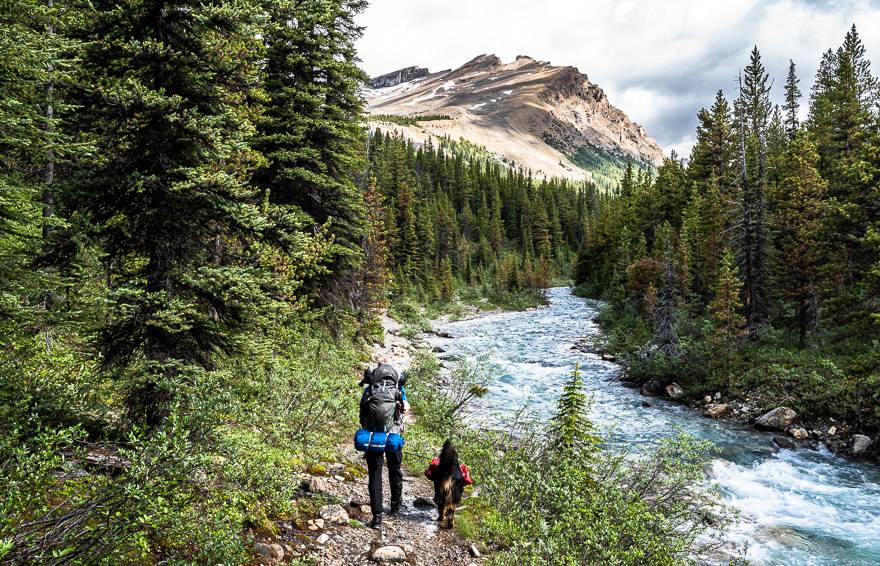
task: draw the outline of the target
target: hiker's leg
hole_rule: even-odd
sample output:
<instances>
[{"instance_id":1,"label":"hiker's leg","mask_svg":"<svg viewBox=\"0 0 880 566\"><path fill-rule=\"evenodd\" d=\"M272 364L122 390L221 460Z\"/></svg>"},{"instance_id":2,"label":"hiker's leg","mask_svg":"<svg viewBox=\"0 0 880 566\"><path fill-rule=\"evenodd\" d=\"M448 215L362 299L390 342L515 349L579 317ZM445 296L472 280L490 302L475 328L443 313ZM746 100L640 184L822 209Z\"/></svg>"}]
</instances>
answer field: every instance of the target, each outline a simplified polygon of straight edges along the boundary
<instances>
[{"instance_id":1,"label":"hiker's leg","mask_svg":"<svg viewBox=\"0 0 880 566\"><path fill-rule=\"evenodd\" d=\"M371 510L373 515L380 515L383 510L382 477L383 454L374 452L366 452L366 457L368 469L368 486Z\"/></svg>"},{"instance_id":2,"label":"hiker's leg","mask_svg":"<svg viewBox=\"0 0 880 566\"><path fill-rule=\"evenodd\" d=\"M402 463L402 450L386 453L386 457L389 476L389 480L391 495L391 510L395 512L399 510L402 500L402 490L403 486L402 471L401 467Z\"/></svg>"}]
</instances>

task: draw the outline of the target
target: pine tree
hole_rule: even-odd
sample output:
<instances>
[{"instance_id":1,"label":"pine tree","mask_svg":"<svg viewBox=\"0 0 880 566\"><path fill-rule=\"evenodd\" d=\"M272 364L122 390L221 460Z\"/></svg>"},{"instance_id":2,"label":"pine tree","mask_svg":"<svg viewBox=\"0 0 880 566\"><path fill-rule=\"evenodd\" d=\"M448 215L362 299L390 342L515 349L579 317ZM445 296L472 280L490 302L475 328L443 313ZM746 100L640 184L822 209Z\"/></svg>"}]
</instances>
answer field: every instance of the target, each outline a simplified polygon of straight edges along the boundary
<instances>
[{"instance_id":1,"label":"pine tree","mask_svg":"<svg viewBox=\"0 0 880 566\"><path fill-rule=\"evenodd\" d=\"M736 146L734 138L733 120L729 105L721 89L716 95L714 103L709 111L702 109L698 114L697 139L692 152L688 168L688 176L690 180L699 183L701 187L709 183L713 183L722 189L722 193L726 193L736 180L735 166Z\"/></svg>"},{"instance_id":2,"label":"pine tree","mask_svg":"<svg viewBox=\"0 0 880 566\"><path fill-rule=\"evenodd\" d=\"M268 20L259 30L265 45L265 111L259 119L256 148L267 158L254 180L267 193L272 204L282 206L283 214L276 214L280 230L291 234L329 223L334 245L326 261L335 266L328 274L346 276L358 268L361 257L360 244L364 236L365 216L362 192L351 179L362 171L361 129L359 125L362 109L359 91L366 77L358 68L354 44L362 31L353 20L367 5L363 0L265 0ZM321 280L310 283L311 288L328 290L344 304L354 291L338 280L334 281Z\"/></svg>"},{"instance_id":3,"label":"pine tree","mask_svg":"<svg viewBox=\"0 0 880 566\"><path fill-rule=\"evenodd\" d=\"M866 56L866 50L854 23L845 37L841 50L848 58L851 63L857 87L856 96L864 111L869 112L876 111L878 103L880 103L880 83L871 71L871 63Z\"/></svg>"},{"instance_id":4,"label":"pine tree","mask_svg":"<svg viewBox=\"0 0 880 566\"><path fill-rule=\"evenodd\" d=\"M676 358L680 355L678 336L676 330L676 290L677 286L676 275L676 263L674 257L674 244L671 237L667 237L664 248L664 255L662 263L661 283L654 312L654 328L652 342L663 355L669 358Z\"/></svg>"},{"instance_id":5,"label":"pine tree","mask_svg":"<svg viewBox=\"0 0 880 566\"><path fill-rule=\"evenodd\" d=\"M551 426L556 445L561 454L583 465L597 447L599 440L595 433L595 429L588 415L590 401L584 391L584 383L580 365L576 364L565 383L561 394L556 405L556 411L551 420Z\"/></svg>"},{"instance_id":6,"label":"pine tree","mask_svg":"<svg viewBox=\"0 0 880 566\"><path fill-rule=\"evenodd\" d=\"M774 240L776 256L776 287L786 301L790 301L796 309L799 344L804 345L808 331L816 326L818 313L816 307L820 285L821 270L825 257L823 252L822 225L827 215L826 192L827 184L818 173L818 151L805 132L798 132L785 152L779 185L772 195L773 207Z\"/></svg>"},{"instance_id":7,"label":"pine tree","mask_svg":"<svg viewBox=\"0 0 880 566\"><path fill-rule=\"evenodd\" d=\"M740 300L741 284L737 274L733 254L728 249L722 257L717 283L714 290L715 297L709 305L709 310L715 329L715 341L716 347L722 355L723 371L729 387L730 383L730 361L732 353L738 342L745 334L744 329L746 321L740 314L741 304Z\"/></svg>"},{"instance_id":8,"label":"pine tree","mask_svg":"<svg viewBox=\"0 0 880 566\"><path fill-rule=\"evenodd\" d=\"M154 426L163 419L172 400L215 366L215 353L236 349L235 335L255 322L254 312L265 303L259 259L238 243L258 239L265 224L258 192L248 185L248 174L261 160L247 145L253 130L250 109L242 103L259 97L259 15L252 5L217 2L162 4L134 2L125 5L97 2L85 22L90 40L84 54L80 123L95 136L100 163L77 172L67 201L99 229L99 242L110 263L115 284L109 299L111 314L101 329L99 344L105 368L130 381L128 402L131 419Z\"/></svg>"},{"instance_id":9,"label":"pine tree","mask_svg":"<svg viewBox=\"0 0 880 566\"><path fill-rule=\"evenodd\" d=\"M766 133L770 109L768 76L762 64L760 54L755 46L751 54L750 64L746 67L740 85L740 96L737 102L738 122L740 142L740 197L737 231L738 254L741 267L745 294L745 308L749 337L755 339L766 324L769 309L768 266L768 236L766 222Z\"/></svg>"},{"instance_id":10,"label":"pine tree","mask_svg":"<svg viewBox=\"0 0 880 566\"><path fill-rule=\"evenodd\" d=\"M785 85L784 97L785 103L783 108L784 112L784 123L785 131L789 139L793 138L799 126L799 120L798 116L799 108L799 101L802 94L799 85L799 80L797 76L795 63L790 59L788 72Z\"/></svg>"}]
</instances>

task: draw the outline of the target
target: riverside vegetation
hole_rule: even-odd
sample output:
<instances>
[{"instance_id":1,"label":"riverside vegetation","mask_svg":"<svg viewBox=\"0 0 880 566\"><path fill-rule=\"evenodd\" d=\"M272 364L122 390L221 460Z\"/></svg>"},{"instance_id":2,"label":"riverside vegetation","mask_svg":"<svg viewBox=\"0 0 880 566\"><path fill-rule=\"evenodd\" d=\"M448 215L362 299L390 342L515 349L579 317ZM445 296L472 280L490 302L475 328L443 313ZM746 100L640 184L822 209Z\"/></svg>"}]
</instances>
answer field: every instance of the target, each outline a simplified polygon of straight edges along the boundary
<instances>
[{"instance_id":1,"label":"riverside vegetation","mask_svg":"<svg viewBox=\"0 0 880 566\"><path fill-rule=\"evenodd\" d=\"M610 307L603 316L611 348L625 355L630 378L639 382L679 383L692 400L719 390L732 399L748 397L762 410L785 404L801 415L802 422L824 434L829 445L846 452L851 446L840 441L841 434L880 432L878 273L880 216L875 204L880 186L880 91L854 25L838 49L825 52L809 96L809 116L803 124L798 121L801 92L793 61L784 85L784 107L770 104L770 82L757 47L741 75L738 94L732 106L720 90L710 110L700 110L697 140L687 165L675 156L666 160L654 176L628 169L616 198L605 200L590 219L574 275L582 293L609 299Z\"/></svg>"},{"instance_id":2,"label":"riverside vegetation","mask_svg":"<svg viewBox=\"0 0 880 566\"><path fill-rule=\"evenodd\" d=\"M366 78L356 65L357 14L366 6L361 0L255 0L162 3L135 0L122 3L3 1L0 16L0 334L0 563L66 564L247 563L253 560L253 539L274 536L279 520L296 521L315 511L298 489L303 472L333 457L336 443L349 437L356 423L357 367L366 361L364 345L380 334L379 313L391 304L400 312L420 303L451 305L458 295L516 308L542 301L539 289L567 274L585 229L607 203L591 185L541 180L451 147L421 146L366 128L358 91ZM415 407L425 415L412 441L427 451L442 435L454 433L486 488L467 517L471 535L494 541L499 564L556 555L560 564L595 558L610 563L671 563L687 559L712 505L685 488L698 480L700 446L673 444L639 464L600 449L586 420L575 373L565 393L556 426L557 448L534 436L534 450L520 443L535 432L480 436L456 424L443 396L430 386L424 364L413 384ZM644 465L657 472L658 483L644 484Z\"/></svg>"}]
</instances>

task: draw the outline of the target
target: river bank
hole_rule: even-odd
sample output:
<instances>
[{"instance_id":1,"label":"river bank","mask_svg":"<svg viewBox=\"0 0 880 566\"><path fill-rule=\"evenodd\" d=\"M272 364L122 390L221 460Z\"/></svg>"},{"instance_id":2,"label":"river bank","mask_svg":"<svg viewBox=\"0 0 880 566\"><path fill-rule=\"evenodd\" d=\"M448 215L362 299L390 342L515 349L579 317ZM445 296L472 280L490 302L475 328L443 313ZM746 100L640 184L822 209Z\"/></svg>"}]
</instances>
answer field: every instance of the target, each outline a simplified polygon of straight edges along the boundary
<instances>
[{"instance_id":1,"label":"river bank","mask_svg":"<svg viewBox=\"0 0 880 566\"><path fill-rule=\"evenodd\" d=\"M674 376L655 378L634 376L630 370L632 359L644 363L644 352L608 343L604 336L614 331L614 321L599 315L592 321L603 329L603 335L583 338L574 345L577 350L621 365L618 378L625 386L637 389L644 397L662 398L688 406L706 418L750 426L760 431L770 434L775 445L782 448L826 449L838 455L848 458L880 463L880 441L846 418L816 414L808 409L796 411L789 406L792 400L791 394L783 388L775 390L766 387L737 391L722 384L703 385L676 380ZM817 384L817 387L830 387L830 384Z\"/></svg>"},{"instance_id":2,"label":"river bank","mask_svg":"<svg viewBox=\"0 0 880 566\"><path fill-rule=\"evenodd\" d=\"M622 368L606 355L584 353L574 346L584 335L599 339L603 332L595 320L602 304L572 296L568 289L552 289L549 308L523 313L504 313L474 321L451 322L436 329L455 338L433 337L430 342L459 358L486 356L498 375L480 404L484 412L496 415L499 421L512 420L525 404L535 413L549 419L567 373L579 362L586 377L586 391L593 399L591 417L599 430L608 431L608 441L629 450L655 446L678 431L712 442L718 449L708 468L711 483L718 485L724 502L740 512L741 521L725 537L728 552L742 551L754 564L876 564L880 557L880 544L875 535L880 522L880 469L860 462L844 460L824 448L806 451L797 447L781 448L772 442L772 435L733 421L704 418L680 400L663 397L646 398L635 388L626 386L618 379Z\"/></svg>"}]
</instances>

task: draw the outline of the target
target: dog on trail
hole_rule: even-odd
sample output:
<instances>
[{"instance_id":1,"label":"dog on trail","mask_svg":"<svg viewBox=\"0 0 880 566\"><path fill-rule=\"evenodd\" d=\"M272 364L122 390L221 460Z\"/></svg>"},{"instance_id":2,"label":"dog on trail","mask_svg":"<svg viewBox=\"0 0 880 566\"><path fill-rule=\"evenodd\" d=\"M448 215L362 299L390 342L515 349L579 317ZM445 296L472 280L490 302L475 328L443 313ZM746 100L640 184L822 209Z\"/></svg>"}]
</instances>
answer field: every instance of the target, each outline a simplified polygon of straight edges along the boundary
<instances>
[{"instance_id":1,"label":"dog on trail","mask_svg":"<svg viewBox=\"0 0 880 566\"><path fill-rule=\"evenodd\" d=\"M439 457L439 461L431 476L434 486L434 501L439 511L438 519L440 528L450 529L454 527L454 518L455 512L462 499L465 483L465 479L462 471L457 452L450 440L446 440L443 446Z\"/></svg>"}]
</instances>

